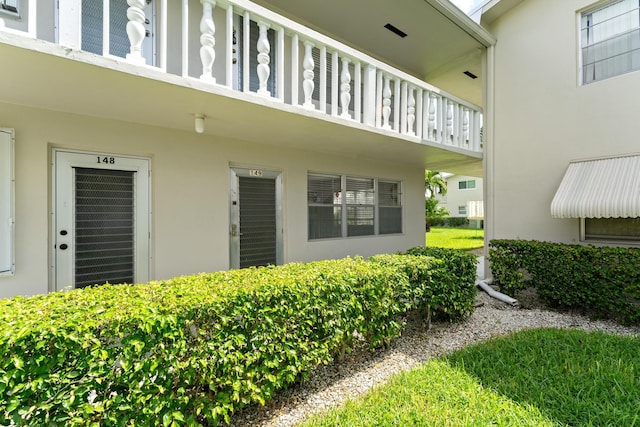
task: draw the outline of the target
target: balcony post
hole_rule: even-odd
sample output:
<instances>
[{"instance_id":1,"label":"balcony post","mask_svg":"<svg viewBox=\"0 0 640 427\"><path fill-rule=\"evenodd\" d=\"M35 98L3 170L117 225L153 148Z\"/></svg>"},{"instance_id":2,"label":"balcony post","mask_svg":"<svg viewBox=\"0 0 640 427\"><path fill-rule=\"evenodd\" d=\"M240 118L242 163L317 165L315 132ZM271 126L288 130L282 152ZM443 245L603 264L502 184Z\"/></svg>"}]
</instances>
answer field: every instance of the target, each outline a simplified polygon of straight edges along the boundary
<instances>
[{"instance_id":1,"label":"balcony post","mask_svg":"<svg viewBox=\"0 0 640 427\"><path fill-rule=\"evenodd\" d=\"M436 106L436 96L432 91L429 96L428 124L428 132L427 139L437 140L435 133Z\"/></svg>"},{"instance_id":2,"label":"balcony post","mask_svg":"<svg viewBox=\"0 0 640 427\"><path fill-rule=\"evenodd\" d=\"M257 73L259 80L259 88L257 93L261 95L270 96L270 92L267 88L267 84L270 74L270 55L269 57L270 49L270 44L267 36L267 32L270 27L267 23L260 21L258 22L259 32L259 36L257 44L258 55L257 56L258 63L257 68Z\"/></svg>"},{"instance_id":3,"label":"balcony post","mask_svg":"<svg viewBox=\"0 0 640 427\"><path fill-rule=\"evenodd\" d=\"M315 66L312 54L312 50L314 46L310 41L304 41L305 52L303 62L303 82L304 102L303 107L309 109L315 109L315 105L313 104L312 99L314 88L314 68Z\"/></svg>"},{"instance_id":4,"label":"balcony post","mask_svg":"<svg viewBox=\"0 0 640 427\"><path fill-rule=\"evenodd\" d=\"M200 42L201 43L200 54L202 65L202 73L200 79L215 83L216 81L215 77L213 77L212 71L216 56L215 51L215 24L213 18L213 9L216 5L216 0L199 0L203 6L203 14L200 23L200 29L201 33Z\"/></svg>"},{"instance_id":5,"label":"balcony post","mask_svg":"<svg viewBox=\"0 0 640 427\"><path fill-rule=\"evenodd\" d=\"M126 26L126 30L130 43L130 53L126 54L126 59L131 62L137 64L145 64L146 62L141 51L143 41L146 35L145 25L144 27L146 17L144 12L145 2L144 0L126 0L129 7L127 10L127 17L129 21Z\"/></svg>"},{"instance_id":6,"label":"balcony post","mask_svg":"<svg viewBox=\"0 0 640 427\"><path fill-rule=\"evenodd\" d=\"M58 8L59 32L58 40L60 45L76 49L81 49L81 0L59 0Z\"/></svg>"},{"instance_id":7,"label":"balcony post","mask_svg":"<svg viewBox=\"0 0 640 427\"><path fill-rule=\"evenodd\" d=\"M407 115L407 134L411 136L415 136L416 134L414 130L415 114L415 109L416 101L414 95L414 90L413 86L409 86L408 89Z\"/></svg>"},{"instance_id":8,"label":"balcony post","mask_svg":"<svg viewBox=\"0 0 640 427\"><path fill-rule=\"evenodd\" d=\"M383 129L391 129L389 122L391 111L391 97L390 80L390 76L384 74L384 85L382 95L383 99L381 104L383 105L382 110L383 121L382 126Z\"/></svg>"},{"instance_id":9,"label":"balcony post","mask_svg":"<svg viewBox=\"0 0 640 427\"><path fill-rule=\"evenodd\" d=\"M344 56L342 59L342 68L340 78L341 82L340 89L340 99L342 110L341 116L344 118L351 118L349 111L349 107L351 99L350 90L351 74L350 76L349 68L350 60Z\"/></svg>"},{"instance_id":10,"label":"balcony post","mask_svg":"<svg viewBox=\"0 0 640 427\"><path fill-rule=\"evenodd\" d=\"M363 123L370 126L376 126L376 81L377 71L375 66L371 65L367 65L364 67L363 86Z\"/></svg>"}]
</instances>

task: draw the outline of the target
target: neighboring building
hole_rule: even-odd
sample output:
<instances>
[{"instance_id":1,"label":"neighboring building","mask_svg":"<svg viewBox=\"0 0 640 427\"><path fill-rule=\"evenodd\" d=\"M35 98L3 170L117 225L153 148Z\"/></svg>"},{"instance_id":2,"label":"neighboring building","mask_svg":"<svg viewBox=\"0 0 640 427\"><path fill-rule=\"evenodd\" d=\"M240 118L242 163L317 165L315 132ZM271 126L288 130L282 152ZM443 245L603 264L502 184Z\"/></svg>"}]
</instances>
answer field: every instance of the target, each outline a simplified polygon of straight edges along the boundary
<instances>
[{"instance_id":1,"label":"neighboring building","mask_svg":"<svg viewBox=\"0 0 640 427\"><path fill-rule=\"evenodd\" d=\"M245 0L0 0L0 57L3 65L0 81L0 297L36 294L100 282L137 282L229 268L398 251L424 243L424 169L446 170L460 174L478 174L482 169L481 119L482 85L482 58L495 39L446 0L408 0L402 3L374 0L303 2L296 0L272 0L255 3ZM539 108L557 108L548 99ZM511 96L527 87L510 88ZM434 80L444 91L425 82ZM537 119L536 131L545 125Z\"/></svg>"},{"instance_id":2,"label":"neighboring building","mask_svg":"<svg viewBox=\"0 0 640 427\"><path fill-rule=\"evenodd\" d=\"M640 242L640 147L638 140L640 133L640 72L640 3L636 0L502 0L490 2L483 10L482 23L499 41L488 52L488 95L485 101L485 124L486 238L518 238L567 243L639 246Z\"/></svg>"},{"instance_id":3,"label":"neighboring building","mask_svg":"<svg viewBox=\"0 0 640 427\"><path fill-rule=\"evenodd\" d=\"M442 174L447 184L447 193L443 196L439 194L436 196L440 202L439 206L441 206L448 210L450 217L463 218L469 218L469 226L481 228L484 217L483 206L483 178L461 175Z\"/></svg>"}]
</instances>

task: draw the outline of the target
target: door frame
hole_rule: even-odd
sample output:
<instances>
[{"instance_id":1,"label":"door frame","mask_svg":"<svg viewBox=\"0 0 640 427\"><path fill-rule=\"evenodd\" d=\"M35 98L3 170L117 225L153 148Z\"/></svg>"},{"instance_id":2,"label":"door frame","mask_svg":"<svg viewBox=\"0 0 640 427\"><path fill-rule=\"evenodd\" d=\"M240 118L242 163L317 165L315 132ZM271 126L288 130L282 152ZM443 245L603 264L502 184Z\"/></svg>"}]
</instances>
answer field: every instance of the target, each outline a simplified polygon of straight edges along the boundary
<instances>
[{"instance_id":1,"label":"door frame","mask_svg":"<svg viewBox=\"0 0 640 427\"><path fill-rule=\"evenodd\" d=\"M283 209L283 196L284 192L282 172L277 170L271 169L250 168L230 166L229 197L229 269L235 269L239 268L240 262L240 236L239 177L246 177L262 179L271 179L275 180L276 227L276 265L284 264L284 232Z\"/></svg>"},{"instance_id":2,"label":"door frame","mask_svg":"<svg viewBox=\"0 0 640 427\"><path fill-rule=\"evenodd\" d=\"M73 269L74 264L73 251L69 250L70 262L58 262L58 243L62 244L63 239L71 243L75 237L74 228L67 226L69 230L67 235L59 239L58 221L64 221L69 224L73 222L73 205L67 209L57 204L64 204L63 197L67 198L69 204L75 190L72 169L76 167L86 168L131 171L136 172L134 200L136 205L135 220L135 282L148 282L151 277L151 231L152 217L151 194L151 159L147 157L140 157L110 153L72 150L53 148L51 160L51 198L50 203L51 213L49 257L50 265L49 292L61 291L67 287L57 284L59 274L66 274L73 278L73 272L68 272L69 266ZM58 184L63 185L62 179L72 186L66 190L72 194L59 194ZM70 172L70 176L61 176Z\"/></svg>"}]
</instances>

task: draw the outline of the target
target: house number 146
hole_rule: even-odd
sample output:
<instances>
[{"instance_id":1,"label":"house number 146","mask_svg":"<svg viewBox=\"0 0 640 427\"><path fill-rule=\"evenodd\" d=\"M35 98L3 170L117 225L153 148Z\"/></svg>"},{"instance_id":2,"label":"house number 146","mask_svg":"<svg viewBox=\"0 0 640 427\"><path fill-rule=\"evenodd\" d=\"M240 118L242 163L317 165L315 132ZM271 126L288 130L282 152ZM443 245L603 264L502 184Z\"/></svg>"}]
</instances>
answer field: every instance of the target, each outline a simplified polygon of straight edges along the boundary
<instances>
[{"instance_id":1,"label":"house number 146","mask_svg":"<svg viewBox=\"0 0 640 427\"><path fill-rule=\"evenodd\" d=\"M105 157L99 156L97 156L97 163L108 164L116 164L115 157L111 157L103 156Z\"/></svg>"}]
</instances>

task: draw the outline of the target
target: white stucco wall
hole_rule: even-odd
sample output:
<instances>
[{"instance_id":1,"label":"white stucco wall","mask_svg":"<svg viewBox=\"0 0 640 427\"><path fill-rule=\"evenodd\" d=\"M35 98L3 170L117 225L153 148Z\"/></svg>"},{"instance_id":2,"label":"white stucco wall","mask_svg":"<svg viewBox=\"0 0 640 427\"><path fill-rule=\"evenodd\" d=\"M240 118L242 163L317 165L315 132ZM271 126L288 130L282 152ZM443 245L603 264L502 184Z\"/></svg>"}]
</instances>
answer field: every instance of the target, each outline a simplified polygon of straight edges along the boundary
<instances>
[{"instance_id":1,"label":"white stucco wall","mask_svg":"<svg viewBox=\"0 0 640 427\"><path fill-rule=\"evenodd\" d=\"M467 217L468 215L459 213L458 206L467 206L467 202L472 201L483 201L483 194L482 190L483 186L483 180L480 178L467 176L455 175L447 178L447 194L444 196L442 204L449 212L449 216L456 217ZM469 181L474 179L476 186L472 189L459 189L459 181Z\"/></svg>"},{"instance_id":2,"label":"white stucco wall","mask_svg":"<svg viewBox=\"0 0 640 427\"><path fill-rule=\"evenodd\" d=\"M14 276L0 278L0 297L44 293L50 290L51 255L52 148L62 148L82 151L151 157L152 221L151 278L160 279L186 274L227 269L229 264L229 164L283 171L284 195L284 262L342 257L357 254L365 256L385 252L394 252L424 243L424 195L423 172L421 168L325 154L291 150L270 146L268 134L260 143L224 139L168 129L4 104L0 104L0 127L15 128L15 207L16 267ZM356 175L402 181L404 202L404 234L397 235L312 241L307 240L307 171Z\"/></svg>"},{"instance_id":3,"label":"white stucco wall","mask_svg":"<svg viewBox=\"0 0 640 427\"><path fill-rule=\"evenodd\" d=\"M489 29L498 40L494 52L495 79L490 86L489 98L494 100L496 108L492 111L495 124L487 149L486 176L492 177L487 184L487 205L484 211L490 211L487 238L516 238L575 243L579 240L579 219L553 219L550 214L551 202L570 160L638 152L639 121L637 115L640 110L640 73L635 72L583 86L579 85L579 12L595 3L589 0L525 0L494 22Z\"/></svg>"}]
</instances>

